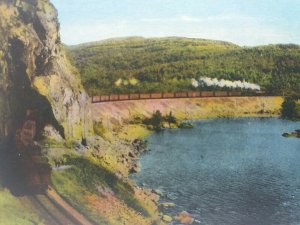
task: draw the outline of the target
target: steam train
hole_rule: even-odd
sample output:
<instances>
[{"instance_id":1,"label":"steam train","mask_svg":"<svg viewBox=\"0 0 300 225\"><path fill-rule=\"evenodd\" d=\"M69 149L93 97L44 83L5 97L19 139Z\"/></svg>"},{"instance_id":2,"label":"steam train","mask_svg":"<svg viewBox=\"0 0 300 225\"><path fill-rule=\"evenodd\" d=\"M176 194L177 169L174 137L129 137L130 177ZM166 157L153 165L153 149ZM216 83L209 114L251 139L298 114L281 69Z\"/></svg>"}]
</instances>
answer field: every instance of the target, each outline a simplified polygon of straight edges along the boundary
<instances>
[{"instance_id":1,"label":"steam train","mask_svg":"<svg viewBox=\"0 0 300 225\"><path fill-rule=\"evenodd\" d=\"M18 165L19 169L23 175L24 189L31 192L38 193L42 193L47 189L50 182L51 172L51 168L46 157L42 156L41 147L33 141L36 133L36 124L35 120L27 119L24 123L21 129L18 130L15 137L15 146L16 156L17 156L15 160Z\"/></svg>"},{"instance_id":2,"label":"steam train","mask_svg":"<svg viewBox=\"0 0 300 225\"><path fill-rule=\"evenodd\" d=\"M193 92L167 92L145 93L139 93L123 94L101 95L96 96L92 96L92 103L107 102L116 101L137 100L158 99L162 99L185 98L195 98L218 97L230 97L253 96L263 96L267 94L263 91L249 91L245 92L239 91L195 91Z\"/></svg>"}]
</instances>

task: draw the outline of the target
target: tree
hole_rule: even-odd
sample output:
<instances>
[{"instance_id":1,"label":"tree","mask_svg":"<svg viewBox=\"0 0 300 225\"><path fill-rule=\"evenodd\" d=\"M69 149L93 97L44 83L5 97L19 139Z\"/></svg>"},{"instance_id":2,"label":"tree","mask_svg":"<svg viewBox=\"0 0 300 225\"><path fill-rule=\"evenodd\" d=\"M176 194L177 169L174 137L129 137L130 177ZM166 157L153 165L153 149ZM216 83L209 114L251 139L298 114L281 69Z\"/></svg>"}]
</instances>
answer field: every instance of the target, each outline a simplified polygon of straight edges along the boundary
<instances>
[{"instance_id":1,"label":"tree","mask_svg":"<svg viewBox=\"0 0 300 225\"><path fill-rule=\"evenodd\" d=\"M72 47L69 53L74 60L73 61L80 71L83 84L90 95L94 95L116 93L179 91L189 91L194 88L190 82L191 78L198 78L201 76L215 77L219 79L234 80L245 80L252 83L257 83L264 90L271 94L287 96L300 94L300 47L297 45L282 45L264 46L249 48L240 47L228 43L205 40L187 39L183 38L179 39L166 38L161 40L151 39L137 39L117 40L113 42L102 43L93 45ZM114 82L119 79L125 80L132 79L129 85L116 86ZM135 79L140 81L137 86ZM205 87L206 90L213 89Z\"/></svg>"},{"instance_id":2,"label":"tree","mask_svg":"<svg viewBox=\"0 0 300 225\"><path fill-rule=\"evenodd\" d=\"M165 118L164 118L167 123L168 123L169 127L171 127L171 124L176 124L177 122L176 118L173 116L172 111L170 111L169 115L166 115Z\"/></svg>"},{"instance_id":3,"label":"tree","mask_svg":"<svg viewBox=\"0 0 300 225\"><path fill-rule=\"evenodd\" d=\"M153 115L151 119L152 124L155 130L160 130L162 127L163 117L160 111L158 109Z\"/></svg>"},{"instance_id":4,"label":"tree","mask_svg":"<svg viewBox=\"0 0 300 225\"><path fill-rule=\"evenodd\" d=\"M290 119L296 119L300 117L299 112L299 106L297 106L297 99L292 97L286 97L282 105L281 111L281 115L283 118Z\"/></svg>"}]
</instances>

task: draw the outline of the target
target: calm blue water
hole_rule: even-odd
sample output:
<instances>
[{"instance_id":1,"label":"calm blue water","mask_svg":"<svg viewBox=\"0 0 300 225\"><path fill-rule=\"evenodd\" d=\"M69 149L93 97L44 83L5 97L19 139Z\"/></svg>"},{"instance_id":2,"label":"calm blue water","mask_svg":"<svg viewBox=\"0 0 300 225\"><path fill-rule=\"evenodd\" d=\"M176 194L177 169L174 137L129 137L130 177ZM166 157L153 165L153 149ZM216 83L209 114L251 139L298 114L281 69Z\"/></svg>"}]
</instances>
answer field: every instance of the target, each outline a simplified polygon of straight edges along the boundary
<instances>
[{"instance_id":1,"label":"calm blue water","mask_svg":"<svg viewBox=\"0 0 300 225\"><path fill-rule=\"evenodd\" d=\"M161 133L156 133L149 138L151 152L141 158L142 171L134 177L138 183L154 189L159 189L164 192L161 202L170 201L176 203L176 207L163 211L167 214L174 215L184 210L190 212L197 221L193 224L219 225L300 225L300 139L281 137L282 133L295 130L300 128L300 123L281 120L274 118L263 119L257 118L241 118L237 119L222 119L206 120L195 122L195 128L190 130L179 129L175 130L167 130Z\"/></svg>"}]
</instances>

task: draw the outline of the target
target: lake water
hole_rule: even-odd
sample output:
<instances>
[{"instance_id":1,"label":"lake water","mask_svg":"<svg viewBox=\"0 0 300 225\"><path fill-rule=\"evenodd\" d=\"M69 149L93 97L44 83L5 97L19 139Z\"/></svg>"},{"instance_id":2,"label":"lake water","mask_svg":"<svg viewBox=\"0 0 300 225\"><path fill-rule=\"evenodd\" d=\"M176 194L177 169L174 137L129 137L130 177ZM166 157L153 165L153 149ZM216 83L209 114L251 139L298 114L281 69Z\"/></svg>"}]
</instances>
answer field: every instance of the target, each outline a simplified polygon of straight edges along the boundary
<instances>
[{"instance_id":1,"label":"lake water","mask_svg":"<svg viewBox=\"0 0 300 225\"><path fill-rule=\"evenodd\" d=\"M294 138L285 138L280 135L285 132L293 131L300 128L300 123L281 120L276 118L240 118L236 119L219 119L196 121L194 129L166 130L160 133L156 133L149 137L149 147L152 151L141 157L142 171L134 176L138 184L163 191L164 195L160 202L176 202L176 207L163 210L165 214L174 216L184 210L189 212L197 221L193 224L216 225L300 225L300 139ZM175 222L171 224L179 224Z\"/></svg>"}]
</instances>

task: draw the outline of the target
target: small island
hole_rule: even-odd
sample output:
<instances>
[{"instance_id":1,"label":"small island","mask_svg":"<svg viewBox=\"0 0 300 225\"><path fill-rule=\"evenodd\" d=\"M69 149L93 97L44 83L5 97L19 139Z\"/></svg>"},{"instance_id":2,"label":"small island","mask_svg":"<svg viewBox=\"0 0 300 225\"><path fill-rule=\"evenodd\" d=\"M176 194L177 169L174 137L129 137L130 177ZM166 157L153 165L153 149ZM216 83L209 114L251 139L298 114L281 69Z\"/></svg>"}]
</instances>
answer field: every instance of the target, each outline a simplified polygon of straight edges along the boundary
<instances>
[{"instance_id":1,"label":"small island","mask_svg":"<svg viewBox=\"0 0 300 225\"><path fill-rule=\"evenodd\" d=\"M298 129L293 132L287 133L283 133L283 135L281 136L286 137L288 137L286 138L291 137L300 138L300 129Z\"/></svg>"}]
</instances>

